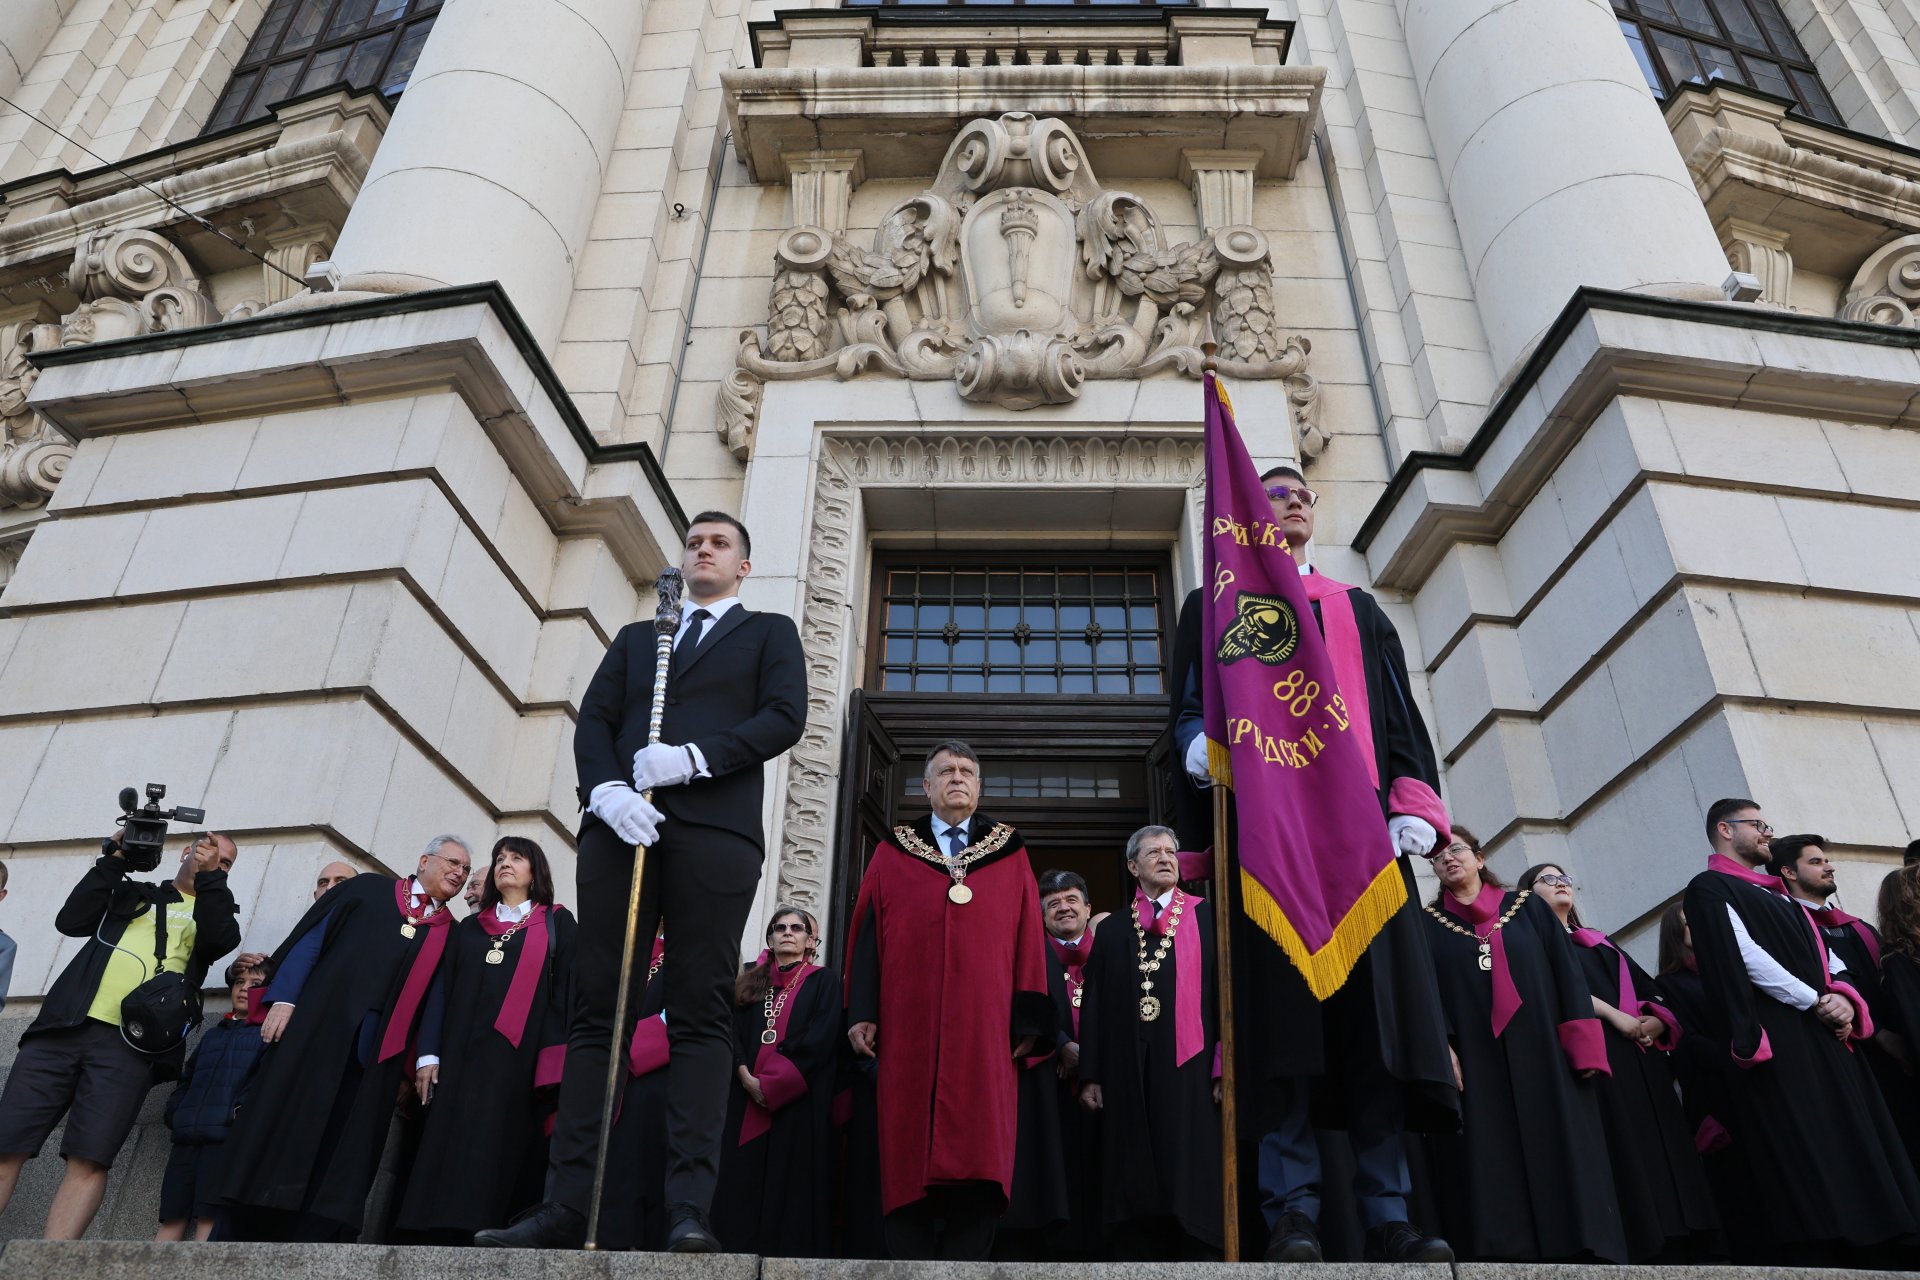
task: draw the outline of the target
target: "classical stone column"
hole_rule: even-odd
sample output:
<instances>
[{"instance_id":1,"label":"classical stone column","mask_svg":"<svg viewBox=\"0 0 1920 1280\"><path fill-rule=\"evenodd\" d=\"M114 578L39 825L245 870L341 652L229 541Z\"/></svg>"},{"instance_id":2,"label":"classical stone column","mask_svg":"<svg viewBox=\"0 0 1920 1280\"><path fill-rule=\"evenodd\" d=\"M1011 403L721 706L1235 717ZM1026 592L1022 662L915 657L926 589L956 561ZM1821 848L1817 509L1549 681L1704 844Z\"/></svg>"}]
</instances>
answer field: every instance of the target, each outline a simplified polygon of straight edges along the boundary
<instances>
[{"instance_id":1,"label":"classical stone column","mask_svg":"<svg viewBox=\"0 0 1920 1280\"><path fill-rule=\"evenodd\" d=\"M1405 37L1441 172L1444 176L1497 372L1504 374L1524 355L1578 287L1591 286L1718 300L1729 268L1709 219L1608 4L1601 0L1403 0Z\"/></svg>"},{"instance_id":2,"label":"classical stone column","mask_svg":"<svg viewBox=\"0 0 1920 1280\"><path fill-rule=\"evenodd\" d=\"M0 93L11 95L31 69L73 6L74 0L6 0L0 6Z\"/></svg>"},{"instance_id":3,"label":"classical stone column","mask_svg":"<svg viewBox=\"0 0 1920 1280\"><path fill-rule=\"evenodd\" d=\"M629 0L463 0L443 8L332 254L343 289L397 292L490 280L500 280L538 342L550 352L557 340L621 115L644 6Z\"/></svg>"}]
</instances>

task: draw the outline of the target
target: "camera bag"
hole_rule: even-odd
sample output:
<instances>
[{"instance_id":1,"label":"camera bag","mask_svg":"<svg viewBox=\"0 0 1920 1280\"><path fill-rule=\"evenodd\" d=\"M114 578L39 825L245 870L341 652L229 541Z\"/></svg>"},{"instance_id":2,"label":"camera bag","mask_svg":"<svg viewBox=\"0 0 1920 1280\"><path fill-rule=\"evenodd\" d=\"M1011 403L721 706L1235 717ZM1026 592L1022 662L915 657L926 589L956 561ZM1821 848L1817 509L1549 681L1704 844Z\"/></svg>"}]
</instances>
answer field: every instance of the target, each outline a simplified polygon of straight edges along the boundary
<instances>
[{"instance_id":1,"label":"camera bag","mask_svg":"<svg viewBox=\"0 0 1920 1280\"><path fill-rule=\"evenodd\" d=\"M193 1029L203 1022L203 995L184 973L165 971L163 967L166 953L166 903L163 897L154 903L156 973L126 996L120 1008L123 1040L134 1050L149 1055L164 1055L179 1048Z\"/></svg>"}]
</instances>

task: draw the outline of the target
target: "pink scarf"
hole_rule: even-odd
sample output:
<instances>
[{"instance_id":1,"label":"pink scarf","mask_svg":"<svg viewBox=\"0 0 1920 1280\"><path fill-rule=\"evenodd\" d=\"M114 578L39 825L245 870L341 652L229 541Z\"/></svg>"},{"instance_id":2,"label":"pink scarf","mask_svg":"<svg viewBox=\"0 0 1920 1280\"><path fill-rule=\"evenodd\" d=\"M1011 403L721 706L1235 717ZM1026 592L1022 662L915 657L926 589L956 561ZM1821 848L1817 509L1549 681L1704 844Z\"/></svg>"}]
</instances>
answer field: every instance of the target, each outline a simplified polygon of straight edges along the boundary
<instances>
[{"instance_id":1,"label":"pink scarf","mask_svg":"<svg viewBox=\"0 0 1920 1280\"><path fill-rule=\"evenodd\" d=\"M443 903L430 915L415 920L410 910L412 877L396 879L394 889L397 911L403 920L414 919L416 928L427 929L426 937L415 953L414 959L381 1039L376 1061L384 1062L405 1050L412 1032L414 1020L446 946L452 916Z\"/></svg>"},{"instance_id":2,"label":"pink scarf","mask_svg":"<svg viewBox=\"0 0 1920 1280\"><path fill-rule=\"evenodd\" d=\"M546 957L548 937L547 906L536 903L522 924L502 923L497 917L497 904L479 915L480 926L488 936L498 937L523 927L526 934L504 1002L493 1027L516 1048L520 1046Z\"/></svg>"},{"instance_id":3,"label":"pink scarf","mask_svg":"<svg viewBox=\"0 0 1920 1280\"><path fill-rule=\"evenodd\" d=\"M1066 970L1069 978L1070 993L1075 985L1084 983L1084 967L1091 951L1092 934L1089 928L1079 943L1070 945L1049 935L1048 942ZM1069 1001L1072 1037L1077 1041L1079 1036L1081 1009Z\"/></svg>"},{"instance_id":4,"label":"pink scarf","mask_svg":"<svg viewBox=\"0 0 1920 1280\"><path fill-rule=\"evenodd\" d=\"M1176 1067L1183 1065L1201 1052L1204 1045L1200 944L1195 925L1183 907L1183 927L1174 933L1173 948L1176 968L1174 1002ZM1154 937L1163 937L1175 905L1196 906L1205 901L1176 888L1167 908L1155 918L1153 901L1136 886L1135 905L1145 932Z\"/></svg>"},{"instance_id":5,"label":"pink scarf","mask_svg":"<svg viewBox=\"0 0 1920 1280\"><path fill-rule=\"evenodd\" d=\"M806 980L823 969L804 960L785 973L775 965L768 976L772 989L786 988L788 994L774 1015L774 1042L760 1044L753 1072L769 1105L763 1106L748 1097L740 1128L739 1145L744 1145L770 1130L772 1109L779 1109L808 1091L804 1078L789 1058L778 1051L786 1039L794 1001ZM763 951L760 963L772 965L770 953Z\"/></svg>"},{"instance_id":6,"label":"pink scarf","mask_svg":"<svg viewBox=\"0 0 1920 1280\"><path fill-rule=\"evenodd\" d=\"M1809 905L1808 909L1817 924L1852 927L1861 940L1877 968L1881 963L1880 948L1872 930L1866 926L1864 921L1836 907L1815 908Z\"/></svg>"},{"instance_id":7,"label":"pink scarf","mask_svg":"<svg viewBox=\"0 0 1920 1280\"><path fill-rule=\"evenodd\" d=\"M1502 930L1494 929L1506 896L1503 891L1483 882L1474 902L1462 905L1450 892L1442 892L1443 907L1449 912L1470 922L1475 936L1489 942L1492 965L1492 1032L1499 1038L1523 1003L1511 976Z\"/></svg>"},{"instance_id":8,"label":"pink scarf","mask_svg":"<svg viewBox=\"0 0 1920 1280\"><path fill-rule=\"evenodd\" d=\"M1375 789L1379 787L1378 766L1374 750L1365 663L1351 596L1353 586L1335 581L1315 571L1302 576L1301 581L1309 600L1319 604L1321 628L1340 693L1346 704L1350 732Z\"/></svg>"},{"instance_id":9,"label":"pink scarf","mask_svg":"<svg viewBox=\"0 0 1920 1280\"><path fill-rule=\"evenodd\" d=\"M1640 1003L1632 981L1630 966L1624 953L1602 931L1585 927L1571 931L1570 936L1576 944L1589 949L1604 946L1614 951L1618 960L1618 991L1615 1006L1624 1012L1633 1013L1639 1010Z\"/></svg>"}]
</instances>

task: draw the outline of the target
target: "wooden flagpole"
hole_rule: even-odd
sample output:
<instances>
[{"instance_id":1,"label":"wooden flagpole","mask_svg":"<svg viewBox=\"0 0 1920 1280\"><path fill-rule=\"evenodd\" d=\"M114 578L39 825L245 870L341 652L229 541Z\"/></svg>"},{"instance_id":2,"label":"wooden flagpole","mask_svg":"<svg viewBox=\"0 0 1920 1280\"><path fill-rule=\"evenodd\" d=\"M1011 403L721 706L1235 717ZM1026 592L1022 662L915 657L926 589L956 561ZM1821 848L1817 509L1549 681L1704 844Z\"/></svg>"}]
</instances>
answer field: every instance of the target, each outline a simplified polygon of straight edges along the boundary
<instances>
[{"instance_id":1,"label":"wooden flagpole","mask_svg":"<svg viewBox=\"0 0 1920 1280\"><path fill-rule=\"evenodd\" d=\"M1228 789L1216 780L1211 790L1213 819L1213 864L1219 1033L1221 1057L1221 1133L1224 1259L1229 1262L1240 1261L1240 1233L1234 991L1231 938L1236 917L1233 870L1229 846ZM1203 376L1210 381L1216 377L1216 343L1210 340L1201 345L1204 355ZM1203 652L1197 657L1204 663L1210 656Z\"/></svg>"}]
</instances>

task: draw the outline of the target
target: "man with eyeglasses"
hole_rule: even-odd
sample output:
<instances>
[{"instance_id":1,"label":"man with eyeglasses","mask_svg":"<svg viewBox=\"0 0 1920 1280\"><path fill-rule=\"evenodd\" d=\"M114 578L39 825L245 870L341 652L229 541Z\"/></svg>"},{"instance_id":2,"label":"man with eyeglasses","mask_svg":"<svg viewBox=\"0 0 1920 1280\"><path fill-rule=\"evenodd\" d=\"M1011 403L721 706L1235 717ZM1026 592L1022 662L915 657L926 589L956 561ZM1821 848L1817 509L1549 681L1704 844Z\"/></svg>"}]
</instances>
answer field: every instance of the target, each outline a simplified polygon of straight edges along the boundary
<instances>
[{"instance_id":1,"label":"man with eyeglasses","mask_svg":"<svg viewBox=\"0 0 1920 1280\"><path fill-rule=\"evenodd\" d=\"M339 884L315 903L272 957L271 1007L260 1027L265 1050L227 1142L220 1194L232 1207L225 1238L290 1241L350 1241L360 1233L364 1205L378 1168L397 1094L412 1075L410 1044L429 985L445 953L453 918L446 904L462 892L474 859L467 841L445 833L428 841L413 874L402 879L363 872Z\"/></svg>"},{"instance_id":2,"label":"man with eyeglasses","mask_svg":"<svg viewBox=\"0 0 1920 1280\"><path fill-rule=\"evenodd\" d=\"M1833 972L1824 938L1812 918L1770 869L1773 830L1750 798L1716 800L1705 817L1711 849L1707 868L1686 889L1685 908L1698 970L1706 991L1704 1037L1727 1045L1737 1068L1727 1080L1732 1115L1721 1117L1753 1185L1772 1188L1771 1202L1794 1207L1768 1219L1779 1261L1797 1265L1892 1266L1920 1231L1920 1184L1864 1055L1852 1050L1873 1033L1872 1011L1856 989Z\"/></svg>"},{"instance_id":3,"label":"man with eyeglasses","mask_svg":"<svg viewBox=\"0 0 1920 1280\"><path fill-rule=\"evenodd\" d=\"M1309 560L1319 497L1293 467L1278 466L1263 474L1274 523L1296 562L1339 681L1337 696L1372 773L1407 892L1405 904L1377 933L1343 988L1319 1003L1285 953L1261 930L1240 925L1235 933L1239 1055L1241 1123L1260 1135L1259 1183L1270 1234L1265 1256L1269 1262L1321 1262L1322 1161L1316 1128L1345 1129L1354 1155L1352 1194L1366 1232L1364 1255L1374 1262L1452 1262L1447 1243L1424 1235L1407 1222L1411 1184L1403 1140L1404 1131L1452 1131L1459 1127L1459 1105L1439 993L1412 883L1410 856L1429 857L1446 842L1449 823L1439 796L1436 754L1413 698L1400 638L1370 593L1319 574ZM1173 736L1192 786L1176 787L1175 825L1185 849L1206 848L1212 841L1201 689L1201 608L1197 589L1182 607L1172 666Z\"/></svg>"}]
</instances>

